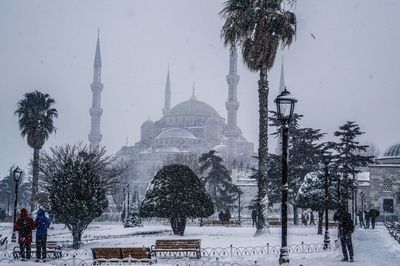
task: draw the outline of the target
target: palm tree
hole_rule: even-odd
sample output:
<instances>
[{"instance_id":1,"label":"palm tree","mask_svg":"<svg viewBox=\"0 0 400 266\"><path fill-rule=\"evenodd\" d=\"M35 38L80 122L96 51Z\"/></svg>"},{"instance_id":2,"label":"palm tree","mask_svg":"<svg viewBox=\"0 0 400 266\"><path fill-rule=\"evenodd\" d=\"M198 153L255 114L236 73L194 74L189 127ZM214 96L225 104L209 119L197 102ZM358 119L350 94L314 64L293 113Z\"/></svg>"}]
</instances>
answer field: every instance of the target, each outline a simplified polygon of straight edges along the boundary
<instances>
[{"instance_id":1,"label":"palm tree","mask_svg":"<svg viewBox=\"0 0 400 266\"><path fill-rule=\"evenodd\" d=\"M45 142L51 133L55 132L56 128L55 128L53 119L58 117L58 113L56 109L52 107L56 101L48 95L38 91L35 91L30 93L26 93L23 99L18 102L15 113L18 117L19 128L20 128L22 137L26 137L28 145L33 149L32 174L32 184L31 209L31 213L34 209L35 205L35 197L38 191L39 167L39 153Z\"/></svg>"},{"instance_id":2,"label":"palm tree","mask_svg":"<svg viewBox=\"0 0 400 266\"><path fill-rule=\"evenodd\" d=\"M258 190L256 206L258 212L257 227L256 234L261 234L264 228L265 221L264 212L267 208L268 199L267 196L267 170L268 166L267 162L268 152L268 96L269 92L268 77L268 72L272 67L274 63L278 47L281 45L282 47L289 46L294 39L296 32L296 17L294 13L281 9L282 0L227 0L220 14L226 19L221 31L221 36L226 46L234 47L237 45L241 46L243 59L246 66L252 71L259 72L258 90L259 98L259 125L258 172L257 177Z\"/></svg>"}]
</instances>

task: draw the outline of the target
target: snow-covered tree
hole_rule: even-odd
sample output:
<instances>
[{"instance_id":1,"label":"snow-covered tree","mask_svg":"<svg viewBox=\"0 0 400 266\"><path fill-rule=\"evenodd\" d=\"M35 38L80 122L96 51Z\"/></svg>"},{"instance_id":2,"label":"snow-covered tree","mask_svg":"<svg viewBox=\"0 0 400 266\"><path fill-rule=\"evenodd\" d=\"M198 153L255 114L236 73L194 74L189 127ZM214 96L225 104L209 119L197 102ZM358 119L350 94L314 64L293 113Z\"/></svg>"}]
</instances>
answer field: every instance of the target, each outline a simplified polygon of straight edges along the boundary
<instances>
[{"instance_id":1,"label":"snow-covered tree","mask_svg":"<svg viewBox=\"0 0 400 266\"><path fill-rule=\"evenodd\" d=\"M307 174L304 179L298 191L296 198L296 202L298 207L305 209L310 209L314 211L318 212L318 234L322 234L322 225L325 207L325 180L324 173L319 171ZM329 180L328 191L328 209L332 210L336 209L337 205L335 204L336 192L335 188Z\"/></svg>"},{"instance_id":2,"label":"snow-covered tree","mask_svg":"<svg viewBox=\"0 0 400 266\"><path fill-rule=\"evenodd\" d=\"M113 159L105 155L105 149L96 149L90 150L87 146L77 145L67 145L50 148L50 152L43 152L41 157L40 170L45 182L45 189L49 196L51 212L57 222L65 224L72 234L73 238L73 248L79 248L82 234L93 219L100 216L108 205L108 201L106 195L106 191L114 182L116 177L121 174L121 169L113 166Z\"/></svg>"},{"instance_id":3,"label":"snow-covered tree","mask_svg":"<svg viewBox=\"0 0 400 266\"><path fill-rule=\"evenodd\" d=\"M259 106L259 127L258 170L259 172L257 182L258 188L258 192L256 204L258 214L256 235L262 234L265 223L264 209L267 193L268 147L268 97L269 93L268 76L268 72L273 66L278 48L288 46L293 42L296 32L296 17L294 13L284 10L281 6L283 0L227 0L221 12L225 20L221 33L225 45L232 47L240 46L242 49L243 60L246 66L252 71L259 72L258 90Z\"/></svg>"},{"instance_id":4,"label":"snow-covered tree","mask_svg":"<svg viewBox=\"0 0 400 266\"><path fill-rule=\"evenodd\" d=\"M332 142L328 143L328 147L335 153L335 162L336 167L335 172L342 177L340 181L340 191L341 201L343 205L345 201L352 198L352 194L355 186L355 175L360 172L359 168L364 167L373 162L372 160L374 156L367 154L364 155L363 152L366 152L369 146L367 145L361 145L358 140L359 137L364 134L357 123L353 121L347 121L343 126L339 126L339 130L334 132L334 136L339 138L339 142Z\"/></svg>"},{"instance_id":5,"label":"snow-covered tree","mask_svg":"<svg viewBox=\"0 0 400 266\"><path fill-rule=\"evenodd\" d=\"M183 236L187 218L204 218L213 214L214 210L212 201L200 180L188 166L174 164L165 166L156 174L151 183L140 206L139 212L141 217L156 217L169 218L174 234Z\"/></svg>"},{"instance_id":6,"label":"snow-covered tree","mask_svg":"<svg viewBox=\"0 0 400 266\"><path fill-rule=\"evenodd\" d=\"M239 187L233 184L230 174L226 167L222 164L223 160L222 158L216 155L214 150L211 150L207 153L202 154L199 160L200 166L200 171L202 175L202 180L205 185L206 189L208 193L212 199L217 212L228 209L232 206L237 199L240 192Z\"/></svg>"},{"instance_id":7,"label":"snow-covered tree","mask_svg":"<svg viewBox=\"0 0 400 266\"><path fill-rule=\"evenodd\" d=\"M138 193L134 193L132 196L132 200L129 207L129 212L125 222L124 225L125 228L136 227L143 227L140 216L139 215L139 208L140 204L138 195L136 194Z\"/></svg>"},{"instance_id":8,"label":"snow-covered tree","mask_svg":"<svg viewBox=\"0 0 400 266\"><path fill-rule=\"evenodd\" d=\"M0 206L7 210L8 215L12 214L11 213L10 208L13 208L14 204L15 194L15 182L13 174L14 167L10 167L8 175L3 177L0 182ZM29 205L31 198L31 190L32 184L25 175L22 175L21 179L18 186L18 206L25 206Z\"/></svg>"},{"instance_id":9,"label":"snow-covered tree","mask_svg":"<svg viewBox=\"0 0 400 266\"><path fill-rule=\"evenodd\" d=\"M53 107L56 101L47 94L46 94L36 90L36 91L25 94L23 99L18 102L15 113L18 117L18 122L22 137L26 137L28 145L33 149L32 172L32 189L31 198L32 196L30 207L32 213L35 207L35 198L38 191L39 183L39 154L46 140L49 138L50 134L54 133L56 130L54 123L54 119L58 117L58 111Z\"/></svg>"}]
</instances>

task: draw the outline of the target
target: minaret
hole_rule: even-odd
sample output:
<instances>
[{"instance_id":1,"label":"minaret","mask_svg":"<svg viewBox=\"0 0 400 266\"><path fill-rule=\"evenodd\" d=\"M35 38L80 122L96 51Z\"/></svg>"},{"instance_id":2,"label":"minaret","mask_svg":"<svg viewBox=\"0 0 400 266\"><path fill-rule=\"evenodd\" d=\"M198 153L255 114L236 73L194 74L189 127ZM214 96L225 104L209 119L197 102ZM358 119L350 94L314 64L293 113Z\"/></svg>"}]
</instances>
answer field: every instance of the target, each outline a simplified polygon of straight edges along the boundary
<instances>
[{"instance_id":1,"label":"minaret","mask_svg":"<svg viewBox=\"0 0 400 266\"><path fill-rule=\"evenodd\" d=\"M88 136L90 143L90 149L98 148L100 144L102 138L102 134L100 132L100 119L103 111L101 107L101 92L103 88L103 84L101 82L101 65L102 67L101 59L100 48L99 31L98 34L94 63L94 68L93 83L91 84L92 96L92 105L89 111L91 118L91 128L90 132Z\"/></svg>"},{"instance_id":2,"label":"minaret","mask_svg":"<svg viewBox=\"0 0 400 266\"><path fill-rule=\"evenodd\" d=\"M229 73L226 78L228 85L228 100L225 104L227 111L227 128L226 135L229 137L238 137L241 135L241 131L237 126L237 112L239 108L239 103L237 100L237 85L239 81L239 77L237 74L237 51L235 46L230 49Z\"/></svg>"},{"instance_id":3,"label":"minaret","mask_svg":"<svg viewBox=\"0 0 400 266\"><path fill-rule=\"evenodd\" d=\"M165 100L164 104L163 113L165 115L169 112L171 104L171 94L170 77L169 68L168 66L167 81L166 79L165 94Z\"/></svg>"},{"instance_id":4,"label":"minaret","mask_svg":"<svg viewBox=\"0 0 400 266\"><path fill-rule=\"evenodd\" d=\"M279 90L279 94L284 91L286 86L285 84L284 71L284 66L283 61L282 59L281 70L280 79ZM277 155L281 155L282 153L282 137L280 133L278 139L277 143L276 152Z\"/></svg>"}]
</instances>

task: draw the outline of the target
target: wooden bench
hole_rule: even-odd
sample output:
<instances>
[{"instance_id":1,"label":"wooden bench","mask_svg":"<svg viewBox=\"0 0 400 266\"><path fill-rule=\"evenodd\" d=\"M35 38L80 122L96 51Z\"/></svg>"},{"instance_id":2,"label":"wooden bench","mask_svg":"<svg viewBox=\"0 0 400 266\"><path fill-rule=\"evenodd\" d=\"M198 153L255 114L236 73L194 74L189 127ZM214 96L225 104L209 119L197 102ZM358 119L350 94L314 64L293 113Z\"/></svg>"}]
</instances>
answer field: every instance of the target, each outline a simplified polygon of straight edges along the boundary
<instances>
[{"instance_id":1,"label":"wooden bench","mask_svg":"<svg viewBox=\"0 0 400 266\"><path fill-rule=\"evenodd\" d=\"M53 257L53 258L57 259L62 257L62 249L60 245L59 245L57 241L47 241L46 246L46 257L49 258ZM15 246L13 250L13 254L14 258L19 258L20 256L20 250L19 246ZM36 254L37 249L36 244L34 241L31 245L31 256L35 256Z\"/></svg>"},{"instance_id":2,"label":"wooden bench","mask_svg":"<svg viewBox=\"0 0 400 266\"><path fill-rule=\"evenodd\" d=\"M113 262L118 263L147 263L152 264L150 248L142 247L100 247L92 248L92 252L94 263L95 265L99 264L104 263L108 264Z\"/></svg>"},{"instance_id":3,"label":"wooden bench","mask_svg":"<svg viewBox=\"0 0 400 266\"><path fill-rule=\"evenodd\" d=\"M241 222L237 220L224 221L218 220L208 220L204 221L203 221L202 225L205 226L220 226L235 227L239 227L241 224Z\"/></svg>"},{"instance_id":4,"label":"wooden bench","mask_svg":"<svg viewBox=\"0 0 400 266\"><path fill-rule=\"evenodd\" d=\"M200 259L201 255L200 247L201 239L171 239L169 240L156 240L155 246L154 244L151 249L153 255L158 258L169 258L171 257L176 258L180 258L184 257Z\"/></svg>"}]
</instances>

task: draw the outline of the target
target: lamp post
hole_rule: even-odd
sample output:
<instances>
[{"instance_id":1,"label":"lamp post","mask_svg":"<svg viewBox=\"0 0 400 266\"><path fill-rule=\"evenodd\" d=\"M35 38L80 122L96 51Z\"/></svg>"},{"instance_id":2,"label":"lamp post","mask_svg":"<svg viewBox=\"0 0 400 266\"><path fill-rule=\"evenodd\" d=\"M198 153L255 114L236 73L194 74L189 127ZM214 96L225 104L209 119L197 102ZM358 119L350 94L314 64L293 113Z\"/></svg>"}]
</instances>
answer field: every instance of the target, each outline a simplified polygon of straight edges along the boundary
<instances>
[{"instance_id":1,"label":"lamp post","mask_svg":"<svg viewBox=\"0 0 400 266\"><path fill-rule=\"evenodd\" d=\"M238 218L240 224L241 218L241 194L244 193L239 190L238 195Z\"/></svg>"},{"instance_id":2,"label":"lamp post","mask_svg":"<svg viewBox=\"0 0 400 266\"><path fill-rule=\"evenodd\" d=\"M130 207L129 198L130 198L130 194L129 183L127 186L127 215L126 213L127 217L129 217L129 213L130 209L129 211Z\"/></svg>"},{"instance_id":3,"label":"lamp post","mask_svg":"<svg viewBox=\"0 0 400 266\"><path fill-rule=\"evenodd\" d=\"M17 204L18 192L18 188L19 182L23 173L21 169L17 166L13 171L13 176L15 183L15 191L14 208L13 227L12 239L11 240L12 242L16 242L16 238L14 226L16 222Z\"/></svg>"},{"instance_id":4,"label":"lamp post","mask_svg":"<svg viewBox=\"0 0 400 266\"><path fill-rule=\"evenodd\" d=\"M287 245L287 214L288 192L288 138L289 124L293 114L295 103L298 101L286 89L280 93L274 101L277 106L277 113L278 119L281 123L282 141L282 185L281 190L282 190L281 213L282 230L281 239L281 247L279 260L279 264L289 264L289 255Z\"/></svg>"},{"instance_id":5,"label":"lamp post","mask_svg":"<svg viewBox=\"0 0 400 266\"><path fill-rule=\"evenodd\" d=\"M329 202L328 184L329 172L329 158L326 158L324 161L324 167L325 187L325 225L324 244L324 248L322 249L328 249L330 243L329 230L328 208Z\"/></svg>"}]
</instances>

